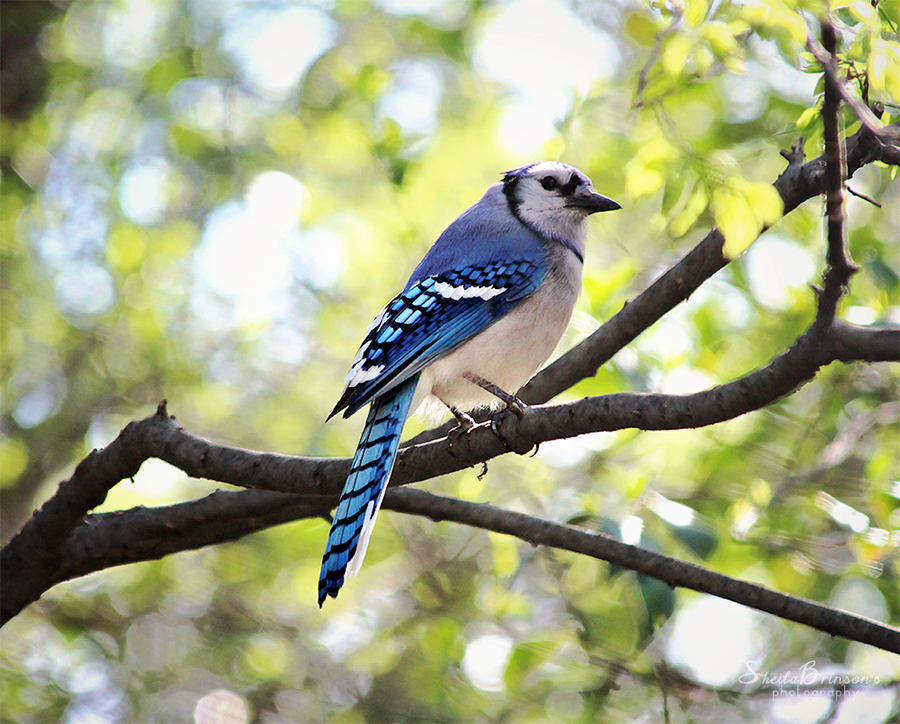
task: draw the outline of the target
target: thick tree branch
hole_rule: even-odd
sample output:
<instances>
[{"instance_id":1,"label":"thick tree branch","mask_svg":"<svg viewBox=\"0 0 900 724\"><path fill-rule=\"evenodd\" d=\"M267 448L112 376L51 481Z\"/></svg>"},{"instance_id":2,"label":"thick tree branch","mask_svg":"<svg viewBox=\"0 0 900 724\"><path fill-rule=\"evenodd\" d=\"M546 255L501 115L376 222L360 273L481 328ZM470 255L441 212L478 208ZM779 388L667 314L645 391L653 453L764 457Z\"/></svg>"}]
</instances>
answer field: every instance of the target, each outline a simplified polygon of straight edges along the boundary
<instances>
[{"instance_id":1,"label":"thick tree branch","mask_svg":"<svg viewBox=\"0 0 900 724\"><path fill-rule=\"evenodd\" d=\"M896 650L898 631L881 623L719 574L680 560L617 541L605 535L482 504L453 499L412 488L389 489L383 508L426 517L436 521L450 521L514 536L528 543L567 550L600 559L659 579L670 585L712 594L813 628L888 650ZM325 514L334 501L322 497L312 504L307 496L248 490L239 492L218 491L204 499L162 508L136 510L90 516L75 532L60 564L60 581L117 565L160 558L171 553L231 539L283 522Z\"/></svg>"},{"instance_id":2,"label":"thick tree branch","mask_svg":"<svg viewBox=\"0 0 900 724\"><path fill-rule=\"evenodd\" d=\"M162 557L170 553L238 538L250 532L291 520L326 515L336 502L348 470L349 460L293 457L257 452L212 443L183 430L161 404L155 415L129 424L109 447L91 453L58 492L7 545L0 555L0 579L4 587L0 608L0 622L6 622L55 583L110 566ZM502 441L484 424L455 442L451 451L446 438L401 451L390 485L396 486L459 470L508 452L508 443L525 452L540 442L596 431L635 428L661 430L710 425L768 404L814 376L819 367L834 360L900 360L900 331L861 328L841 322L825 330L814 325L793 347L762 369L733 382L691 395L615 394L533 409L520 420L510 417L504 421ZM166 461L189 475L257 489L240 494L219 492L200 500L151 511L144 508L89 517L64 541L59 535L43 535L62 501L69 498L76 487L84 488L80 498L98 505L116 483L135 474L141 463L152 457Z\"/></svg>"},{"instance_id":3,"label":"thick tree branch","mask_svg":"<svg viewBox=\"0 0 900 724\"><path fill-rule=\"evenodd\" d=\"M173 553L238 539L248 534L282 523L328 515L335 502L332 496L292 495L264 490L220 491L198 500L155 508L135 508L130 510L90 515L74 531L60 558L56 574L59 582L115 566L162 558ZM188 434L179 429L171 428L175 438Z\"/></svg>"}]
</instances>

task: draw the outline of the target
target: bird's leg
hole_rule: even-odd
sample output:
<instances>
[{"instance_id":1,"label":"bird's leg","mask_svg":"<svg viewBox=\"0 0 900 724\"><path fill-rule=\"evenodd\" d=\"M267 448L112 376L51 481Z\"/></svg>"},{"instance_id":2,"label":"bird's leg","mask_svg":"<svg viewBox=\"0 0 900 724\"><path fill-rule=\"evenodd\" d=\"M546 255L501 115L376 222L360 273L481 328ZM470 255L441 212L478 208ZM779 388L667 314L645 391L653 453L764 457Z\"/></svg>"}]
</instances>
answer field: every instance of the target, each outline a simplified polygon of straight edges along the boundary
<instances>
[{"instance_id":1,"label":"bird's leg","mask_svg":"<svg viewBox=\"0 0 900 724\"><path fill-rule=\"evenodd\" d=\"M454 429L461 433L469 432L476 424L475 420L468 414L453 407L448 405L448 408L457 421L458 427Z\"/></svg>"},{"instance_id":2,"label":"bird's leg","mask_svg":"<svg viewBox=\"0 0 900 724\"><path fill-rule=\"evenodd\" d=\"M521 418L528 406L514 395L505 391L501 388L485 379L471 372L465 372L463 375L465 379L480 387L496 397L505 403L508 409L512 411L517 417Z\"/></svg>"},{"instance_id":3,"label":"bird's leg","mask_svg":"<svg viewBox=\"0 0 900 724\"><path fill-rule=\"evenodd\" d=\"M495 435L511 450L520 454L525 454L532 451L537 452L537 446L532 446L525 450L517 449L502 432L501 428L503 416L512 413L520 420L527 412L530 407L514 395L507 392L496 385L473 373L467 372L462 375L469 381L487 391L505 403L507 407L493 415L490 420L490 426Z\"/></svg>"},{"instance_id":4,"label":"bird's leg","mask_svg":"<svg viewBox=\"0 0 900 724\"><path fill-rule=\"evenodd\" d=\"M447 437L450 455L454 455L454 444L459 438L467 433L476 426L475 420L468 414L448 404L442 400L443 404L447 407L456 419L458 424L449 431Z\"/></svg>"}]
</instances>

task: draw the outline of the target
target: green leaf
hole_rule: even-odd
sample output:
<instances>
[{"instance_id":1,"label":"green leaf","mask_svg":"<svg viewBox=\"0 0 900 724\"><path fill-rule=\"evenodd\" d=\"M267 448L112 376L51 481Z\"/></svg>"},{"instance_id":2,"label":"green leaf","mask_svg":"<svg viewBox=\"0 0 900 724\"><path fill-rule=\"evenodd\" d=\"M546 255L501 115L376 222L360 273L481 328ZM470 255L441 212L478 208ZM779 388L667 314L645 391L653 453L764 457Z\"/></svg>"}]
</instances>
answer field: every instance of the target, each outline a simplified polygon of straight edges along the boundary
<instances>
[{"instance_id":1,"label":"green leaf","mask_svg":"<svg viewBox=\"0 0 900 724\"><path fill-rule=\"evenodd\" d=\"M714 191L713 198L714 213L717 224L725 237L723 253L726 258L734 259L741 255L759 236L762 230L774 223L780 218L783 210L783 203L777 191L770 184L752 183L737 177L731 177L725 184Z\"/></svg>"},{"instance_id":2,"label":"green leaf","mask_svg":"<svg viewBox=\"0 0 900 724\"><path fill-rule=\"evenodd\" d=\"M708 526L697 520L696 525L682 526L672 526L673 534L693 553L701 559L705 560L709 558L718 546L718 535Z\"/></svg>"},{"instance_id":3,"label":"green leaf","mask_svg":"<svg viewBox=\"0 0 900 724\"><path fill-rule=\"evenodd\" d=\"M550 659L559 648L559 643L551 640L535 640L520 643L514 647L507 662L503 677L507 692L511 695L521 692L526 677Z\"/></svg>"},{"instance_id":4,"label":"green leaf","mask_svg":"<svg viewBox=\"0 0 900 724\"><path fill-rule=\"evenodd\" d=\"M145 82L150 93L166 94L180 82L191 75L183 53L178 55L169 55L161 58L145 72Z\"/></svg>"},{"instance_id":5,"label":"green leaf","mask_svg":"<svg viewBox=\"0 0 900 724\"><path fill-rule=\"evenodd\" d=\"M689 28L694 28L698 27L706 20L709 7L708 0L686 0L684 17L686 23Z\"/></svg>"},{"instance_id":6,"label":"green leaf","mask_svg":"<svg viewBox=\"0 0 900 724\"><path fill-rule=\"evenodd\" d=\"M624 32L627 37L636 42L648 46L652 45L659 30L659 24L644 12L631 12L627 14L623 26Z\"/></svg>"},{"instance_id":7,"label":"green leaf","mask_svg":"<svg viewBox=\"0 0 900 724\"><path fill-rule=\"evenodd\" d=\"M639 575L638 580L640 591L645 605L649 620L654 623L660 618L667 619L674 613L676 601L676 594L674 589L663 581L643 575Z\"/></svg>"},{"instance_id":8,"label":"green leaf","mask_svg":"<svg viewBox=\"0 0 900 724\"><path fill-rule=\"evenodd\" d=\"M713 202L714 218L724 237L723 255L728 259L734 259L738 257L756 240L759 230L755 217L744 195L726 187L719 187L713 191Z\"/></svg>"},{"instance_id":9,"label":"green leaf","mask_svg":"<svg viewBox=\"0 0 900 724\"><path fill-rule=\"evenodd\" d=\"M796 119L795 127L801 130L806 128L819 114L819 108L815 106L807 109Z\"/></svg>"},{"instance_id":10,"label":"green leaf","mask_svg":"<svg viewBox=\"0 0 900 724\"><path fill-rule=\"evenodd\" d=\"M708 195L704 184L698 184L693 191L685 207L670 223L670 231L676 238L684 235L696 223L700 216L707 208L709 201Z\"/></svg>"},{"instance_id":11,"label":"green leaf","mask_svg":"<svg viewBox=\"0 0 900 724\"><path fill-rule=\"evenodd\" d=\"M662 67L665 74L671 77L678 77L684 73L687 60L692 48L692 42L690 38L681 34L669 35L665 43L661 58Z\"/></svg>"}]
</instances>

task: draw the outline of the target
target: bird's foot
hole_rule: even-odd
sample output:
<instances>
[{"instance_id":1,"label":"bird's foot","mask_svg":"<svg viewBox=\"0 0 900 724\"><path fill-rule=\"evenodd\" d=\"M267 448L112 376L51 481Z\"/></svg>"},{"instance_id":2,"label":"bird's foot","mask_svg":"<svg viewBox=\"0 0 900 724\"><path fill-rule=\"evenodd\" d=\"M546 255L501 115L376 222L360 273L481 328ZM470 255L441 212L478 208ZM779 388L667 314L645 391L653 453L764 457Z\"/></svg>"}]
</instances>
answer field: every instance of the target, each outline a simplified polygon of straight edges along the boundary
<instances>
[{"instance_id":1,"label":"bird's foot","mask_svg":"<svg viewBox=\"0 0 900 724\"><path fill-rule=\"evenodd\" d=\"M524 446L510 435L504 432L503 428L509 426L511 418L515 418L517 422L523 419L532 409L520 401L516 400L517 404L509 404L506 408L499 411L490 417L490 427L492 431L504 444L509 450L520 455L532 454L532 456L538 452L539 444Z\"/></svg>"},{"instance_id":2,"label":"bird's foot","mask_svg":"<svg viewBox=\"0 0 900 724\"><path fill-rule=\"evenodd\" d=\"M458 424L447 432L448 447L451 455L455 455L454 450L454 446L462 437L470 432L477 424L473 418L466 413L452 407L448 407L456 419Z\"/></svg>"},{"instance_id":3,"label":"bird's foot","mask_svg":"<svg viewBox=\"0 0 900 724\"><path fill-rule=\"evenodd\" d=\"M464 412L451 407L449 409L457 421L458 425L450 431L458 434L466 433L476 426L476 423L472 416Z\"/></svg>"}]
</instances>

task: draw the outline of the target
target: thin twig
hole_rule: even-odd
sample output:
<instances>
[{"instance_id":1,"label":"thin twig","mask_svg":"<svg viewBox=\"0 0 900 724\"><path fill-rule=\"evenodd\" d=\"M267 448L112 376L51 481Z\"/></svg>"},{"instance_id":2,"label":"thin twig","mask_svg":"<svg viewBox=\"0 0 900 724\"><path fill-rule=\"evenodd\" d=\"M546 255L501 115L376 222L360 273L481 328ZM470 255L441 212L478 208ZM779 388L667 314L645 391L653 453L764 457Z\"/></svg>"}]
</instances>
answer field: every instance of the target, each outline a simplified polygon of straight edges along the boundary
<instances>
[{"instance_id":1,"label":"thin twig","mask_svg":"<svg viewBox=\"0 0 900 724\"><path fill-rule=\"evenodd\" d=\"M831 62L832 53L823 45L810 36L807 40L807 47L822 67L826 78L835 84L835 89L843 100L854 112L860 121L872 134L885 141L896 143L900 140L900 132L894 127L883 124L861 98L853 89L842 83L838 76L836 63Z\"/></svg>"},{"instance_id":2,"label":"thin twig","mask_svg":"<svg viewBox=\"0 0 900 724\"><path fill-rule=\"evenodd\" d=\"M648 59L641 71L638 78L634 101L632 107L632 111L642 107L644 105L643 94L648 83L649 74L659 58L663 42L665 38L672 34L680 27L683 20L683 9L679 6L675 6L671 8L672 16L672 20L667 26L657 33Z\"/></svg>"},{"instance_id":3,"label":"thin twig","mask_svg":"<svg viewBox=\"0 0 900 724\"><path fill-rule=\"evenodd\" d=\"M849 185L845 184L845 188L847 192L856 197L868 202L878 208L882 208L882 204L876 201L869 196L860 192L858 192L851 188Z\"/></svg>"}]
</instances>

